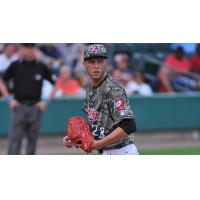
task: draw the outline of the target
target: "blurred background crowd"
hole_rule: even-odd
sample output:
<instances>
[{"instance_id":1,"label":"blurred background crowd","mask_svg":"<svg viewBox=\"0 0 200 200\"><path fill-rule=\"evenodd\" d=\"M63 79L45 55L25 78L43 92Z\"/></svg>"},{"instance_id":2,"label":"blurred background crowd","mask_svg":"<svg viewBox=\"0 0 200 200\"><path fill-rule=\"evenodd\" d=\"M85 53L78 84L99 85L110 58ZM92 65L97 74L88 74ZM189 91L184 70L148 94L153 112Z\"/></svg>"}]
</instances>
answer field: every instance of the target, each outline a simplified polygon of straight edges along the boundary
<instances>
[{"instance_id":1,"label":"blurred background crowd","mask_svg":"<svg viewBox=\"0 0 200 200\"><path fill-rule=\"evenodd\" d=\"M109 53L109 70L113 77L119 81L126 90L129 97L135 94L144 95L152 95L153 93L170 92L190 92L200 90L200 44L188 43L180 43L176 44L166 43L161 44L159 43L148 43L144 44L140 43L119 43L111 44L107 43L106 45ZM70 43L48 44L39 43L36 45L37 49L37 59L47 64L55 78L58 90L56 94L57 98L65 96L70 96L85 97L85 88L88 82L89 78L82 64L82 57L84 49L87 44L79 43ZM16 43L12 44L6 44L0 43L0 72L2 75L12 62L21 58L21 45ZM47 98L53 86L47 81L43 82L42 96ZM12 92L12 81L8 84L10 89Z\"/></svg>"}]
</instances>

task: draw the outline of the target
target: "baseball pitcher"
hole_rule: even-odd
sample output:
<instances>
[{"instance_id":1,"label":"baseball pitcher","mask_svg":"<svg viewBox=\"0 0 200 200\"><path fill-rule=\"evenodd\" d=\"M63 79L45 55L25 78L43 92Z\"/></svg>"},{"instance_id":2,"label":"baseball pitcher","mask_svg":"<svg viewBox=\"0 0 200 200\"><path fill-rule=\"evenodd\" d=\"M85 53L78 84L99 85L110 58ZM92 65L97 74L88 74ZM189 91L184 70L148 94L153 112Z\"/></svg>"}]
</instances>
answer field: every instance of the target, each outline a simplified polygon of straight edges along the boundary
<instances>
[{"instance_id":1,"label":"baseball pitcher","mask_svg":"<svg viewBox=\"0 0 200 200\"><path fill-rule=\"evenodd\" d=\"M98 44L93 44L88 46L87 46L84 52L84 59L83 64L86 68L91 78L91 81L88 86L86 92L86 96L84 104L83 109L88 115L89 129L83 127L87 127L86 123L82 119L81 123L77 122L70 121L70 128L68 127L68 132L67 136L63 138L63 142L66 147L70 147L74 145L80 147L84 150L81 139L77 139L77 133L87 135L87 131L92 133L88 143L86 141L87 151L85 152L90 152L93 150L98 150L99 153L105 155L125 155L123 154L137 155L138 153L137 149L134 143L134 136L133 134L136 130L136 125L133 113L130 106L125 90L108 74L107 70L108 58L107 51L104 45ZM73 140L73 136L74 132L76 135L76 139Z\"/></svg>"}]
</instances>

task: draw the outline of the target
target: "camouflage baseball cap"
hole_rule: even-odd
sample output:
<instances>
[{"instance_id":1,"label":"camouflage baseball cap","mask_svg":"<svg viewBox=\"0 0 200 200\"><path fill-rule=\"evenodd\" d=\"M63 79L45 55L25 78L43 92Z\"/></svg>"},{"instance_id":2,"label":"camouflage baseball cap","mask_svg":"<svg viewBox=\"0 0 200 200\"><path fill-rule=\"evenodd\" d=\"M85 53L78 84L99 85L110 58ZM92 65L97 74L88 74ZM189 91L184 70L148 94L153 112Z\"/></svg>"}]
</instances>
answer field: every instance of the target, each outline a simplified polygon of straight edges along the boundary
<instances>
[{"instance_id":1,"label":"camouflage baseball cap","mask_svg":"<svg viewBox=\"0 0 200 200\"><path fill-rule=\"evenodd\" d=\"M85 50L84 53L84 60L90 58L99 57L108 58L107 51L107 50L104 45L100 44L91 44L93 45L88 45Z\"/></svg>"}]
</instances>

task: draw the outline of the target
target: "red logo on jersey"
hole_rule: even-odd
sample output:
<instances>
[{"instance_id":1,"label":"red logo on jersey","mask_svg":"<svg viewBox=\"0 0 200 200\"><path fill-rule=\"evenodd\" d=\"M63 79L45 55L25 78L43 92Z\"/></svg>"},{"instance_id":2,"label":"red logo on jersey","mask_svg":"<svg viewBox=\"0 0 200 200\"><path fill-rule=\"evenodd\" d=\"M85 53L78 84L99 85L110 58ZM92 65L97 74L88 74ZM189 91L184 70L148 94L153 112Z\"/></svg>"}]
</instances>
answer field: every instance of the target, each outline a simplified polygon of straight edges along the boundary
<instances>
[{"instance_id":1,"label":"red logo on jersey","mask_svg":"<svg viewBox=\"0 0 200 200\"><path fill-rule=\"evenodd\" d=\"M125 110L125 104L123 99L121 98L116 98L114 104L114 109L116 109L120 111L121 110Z\"/></svg>"},{"instance_id":2,"label":"red logo on jersey","mask_svg":"<svg viewBox=\"0 0 200 200\"><path fill-rule=\"evenodd\" d=\"M88 108L87 111L88 115L88 119L90 122L99 121L100 121L101 114L95 110L91 108Z\"/></svg>"}]
</instances>

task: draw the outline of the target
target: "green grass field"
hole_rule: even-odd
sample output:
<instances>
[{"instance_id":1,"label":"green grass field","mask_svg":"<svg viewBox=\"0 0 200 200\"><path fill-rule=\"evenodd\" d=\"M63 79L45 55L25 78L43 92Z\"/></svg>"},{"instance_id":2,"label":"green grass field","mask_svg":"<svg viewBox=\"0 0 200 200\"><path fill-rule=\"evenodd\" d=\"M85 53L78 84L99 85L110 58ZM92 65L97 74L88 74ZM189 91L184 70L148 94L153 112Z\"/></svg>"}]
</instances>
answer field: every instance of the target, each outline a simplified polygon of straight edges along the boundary
<instances>
[{"instance_id":1,"label":"green grass field","mask_svg":"<svg viewBox=\"0 0 200 200\"><path fill-rule=\"evenodd\" d=\"M139 150L139 153L142 155L200 155L200 147L184 147L186 148L180 147L182 148L164 148L148 149L143 149Z\"/></svg>"},{"instance_id":2,"label":"green grass field","mask_svg":"<svg viewBox=\"0 0 200 200\"><path fill-rule=\"evenodd\" d=\"M139 152L140 155L200 155L200 147L184 147L186 148L180 147L182 148L161 148L145 149L147 148L143 149L140 149ZM98 154L95 150L94 152L90 154L86 154L83 152L71 154L69 155L96 155Z\"/></svg>"}]
</instances>

